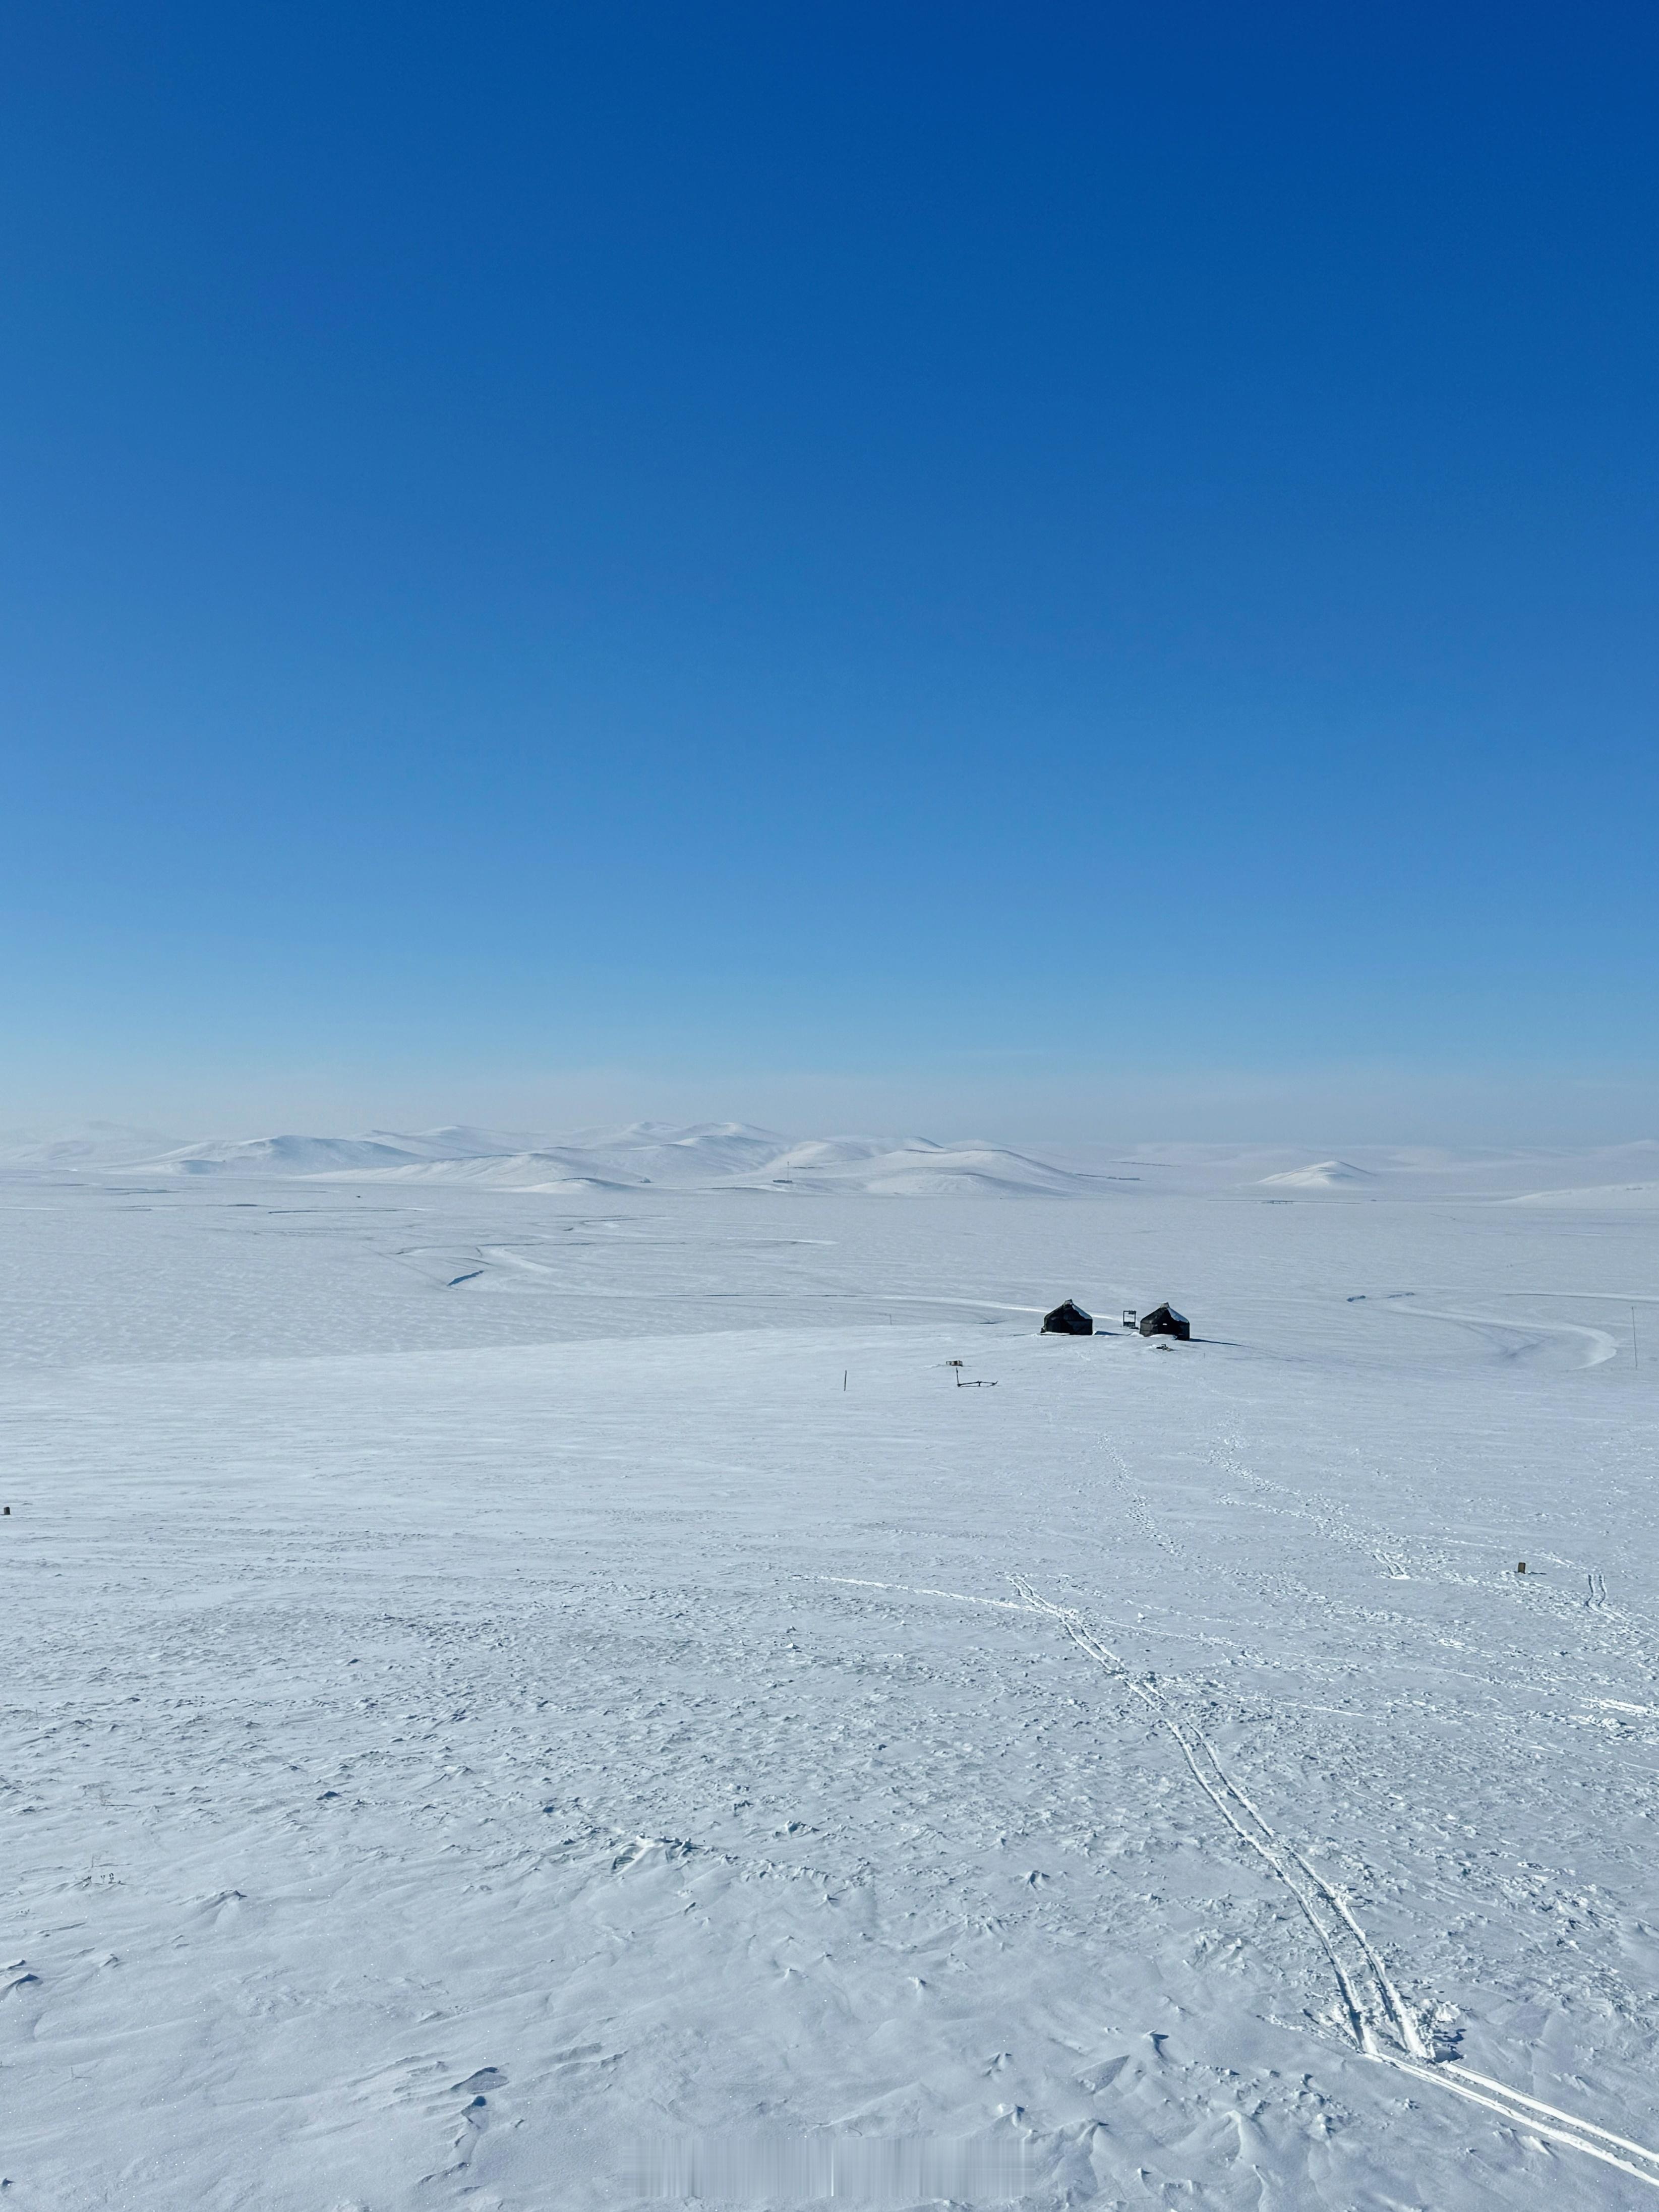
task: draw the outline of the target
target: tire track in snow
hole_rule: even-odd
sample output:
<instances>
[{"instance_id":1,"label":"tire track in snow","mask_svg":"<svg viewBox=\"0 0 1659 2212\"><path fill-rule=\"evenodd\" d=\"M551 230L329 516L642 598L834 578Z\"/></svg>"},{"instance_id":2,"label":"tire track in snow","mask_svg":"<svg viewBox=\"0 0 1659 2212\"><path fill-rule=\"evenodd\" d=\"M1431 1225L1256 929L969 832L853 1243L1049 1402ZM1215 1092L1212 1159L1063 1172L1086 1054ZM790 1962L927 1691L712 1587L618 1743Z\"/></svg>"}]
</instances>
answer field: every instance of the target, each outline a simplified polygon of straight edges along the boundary
<instances>
[{"instance_id":1,"label":"tire track in snow","mask_svg":"<svg viewBox=\"0 0 1659 2212\"><path fill-rule=\"evenodd\" d=\"M1507 1320L1504 1317L1425 1308L1415 1304L1415 1293L1401 1293L1378 1301L1382 1310L1467 1327L1481 1333L1497 1332L1522 1340L1510 1350L1498 1346L1504 1358L1514 1358L1533 1348L1540 1337L1562 1336L1587 1340L1590 1349L1581 1365L1589 1369L1618 1358L1620 1347L1617 1340L1609 1331L1586 1325L1561 1322Z\"/></svg>"},{"instance_id":2,"label":"tire track in snow","mask_svg":"<svg viewBox=\"0 0 1659 2212\"><path fill-rule=\"evenodd\" d=\"M1176 1714L1155 1685L1136 1679L1124 1661L1091 1631L1079 1612L1046 1600L1023 1577L1009 1578L1028 1608L1057 1621L1074 1644L1128 1691L1176 1741L1193 1777L1235 1833L1262 1859L1294 1899L1313 1929L1334 1971L1353 2040L1363 2055L1492 2112L1519 2131L1573 2148L1659 2191L1659 2153L1435 2054L1419 2012L1404 1998L1342 1893L1326 1880L1294 1844L1279 1834L1227 1771L1202 1729L1188 1717Z\"/></svg>"}]
</instances>

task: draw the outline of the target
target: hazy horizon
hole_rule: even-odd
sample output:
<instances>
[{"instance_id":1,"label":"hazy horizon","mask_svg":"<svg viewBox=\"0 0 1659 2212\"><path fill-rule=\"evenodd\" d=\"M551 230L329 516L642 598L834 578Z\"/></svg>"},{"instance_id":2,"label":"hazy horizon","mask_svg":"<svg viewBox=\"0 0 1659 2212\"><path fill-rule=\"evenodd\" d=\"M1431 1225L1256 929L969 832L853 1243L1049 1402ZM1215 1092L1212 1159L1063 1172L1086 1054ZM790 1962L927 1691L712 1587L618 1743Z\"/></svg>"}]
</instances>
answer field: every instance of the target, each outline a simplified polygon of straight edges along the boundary
<instances>
[{"instance_id":1,"label":"hazy horizon","mask_svg":"<svg viewBox=\"0 0 1659 2212\"><path fill-rule=\"evenodd\" d=\"M256 1121L233 1117L90 1115L13 1122L0 1128L0 1148L106 1137L133 1139L135 1158L147 1144L157 1153L207 1143L249 1143L281 1137L328 1139L422 1136L456 1129L527 1146L574 1143L632 1130L652 1129L677 1136L700 1130L728 1129L775 1137L783 1146L813 1140L872 1139L959 1145L983 1141L1005 1149L1105 1157L1157 1146L1197 1153L1291 1154L1312 1159L1344 1154L1552 1154L1590 1157L1659 1148L1659 1134L1493 1133L1489 1118L1479 1134L1347 1133L1310 1121L1303 1127L1182 1126L1176 1115L1146 1123L1106 1118L1036 1131L1006 1117L933 1115L886 1120L689 1111L679 1114L599 1110L554 1115L460 1113L289 1116Z\"/></svg>"}]
</instances>

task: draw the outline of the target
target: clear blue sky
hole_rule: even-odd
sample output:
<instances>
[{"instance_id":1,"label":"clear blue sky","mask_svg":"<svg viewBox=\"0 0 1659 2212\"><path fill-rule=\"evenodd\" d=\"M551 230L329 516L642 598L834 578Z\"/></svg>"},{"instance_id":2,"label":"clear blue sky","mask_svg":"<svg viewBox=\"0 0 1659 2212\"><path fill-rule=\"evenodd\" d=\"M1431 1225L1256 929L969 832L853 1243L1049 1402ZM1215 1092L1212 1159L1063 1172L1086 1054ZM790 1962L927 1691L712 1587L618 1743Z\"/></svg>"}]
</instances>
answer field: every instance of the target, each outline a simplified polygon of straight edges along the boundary
<instances>
[{"instance_id":1,"label":"clear blue sky","mask_svg":"<svg viewBox=\"0 0 1659 2212\"><path fill-rule=\"evenodd\" d=\"M1659 1133L1656 533L1659 530L1659 15L1647 6L826 5L25 5L0 35L4 317L0 500L0 1012L9 1067L1 1124L99 1112L202 1127L613 1109L991 1126L1004 1133L1297 1133L1310 1115L1334 1137Z\"/></svg>"}]
</instances>

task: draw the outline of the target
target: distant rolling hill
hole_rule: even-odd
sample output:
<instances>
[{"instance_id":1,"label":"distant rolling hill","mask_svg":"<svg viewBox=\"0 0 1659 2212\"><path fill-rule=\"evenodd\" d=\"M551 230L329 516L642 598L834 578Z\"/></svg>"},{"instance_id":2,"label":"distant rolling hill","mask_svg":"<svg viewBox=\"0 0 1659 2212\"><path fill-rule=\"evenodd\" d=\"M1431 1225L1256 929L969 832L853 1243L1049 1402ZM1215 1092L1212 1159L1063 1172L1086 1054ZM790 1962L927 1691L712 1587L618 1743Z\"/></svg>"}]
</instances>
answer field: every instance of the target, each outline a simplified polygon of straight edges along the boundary
<instances>
[{"instance_id":1,"label":"distant rolling hill","mask_svg":"<svg viewBox=\"0 0 1659 2212\"><path fill-rule=\"evenodd\" d=\"M802 1190L911 1197L1098 1194L1109 1187L1104 1179L980 1140L940 1143L921 1138L848 1137L799 1140L736 1121L675 1126L643 1122L551 1139L454 1127L410 1133L378 1130L348 1137L294 1134L204 1141L165 1152L144 1164L154 1171L185 1176L283 1176L319 1180L455 1185L550 1193L569 1190Z\"/></svg>"},{"instance_id":2,"label":"distant rolling hill","mask_svg":"<svg viewBox=\"0 0 1659 2212\"><path fill-rule=\"evenodd\" d=\"M1340 1159L1331 1159L1261 1177L1261 1186L1309 1190L1335 1188L1367 1183L1374 1179L1370 1172Z\"/></svg>"}]
</instances>

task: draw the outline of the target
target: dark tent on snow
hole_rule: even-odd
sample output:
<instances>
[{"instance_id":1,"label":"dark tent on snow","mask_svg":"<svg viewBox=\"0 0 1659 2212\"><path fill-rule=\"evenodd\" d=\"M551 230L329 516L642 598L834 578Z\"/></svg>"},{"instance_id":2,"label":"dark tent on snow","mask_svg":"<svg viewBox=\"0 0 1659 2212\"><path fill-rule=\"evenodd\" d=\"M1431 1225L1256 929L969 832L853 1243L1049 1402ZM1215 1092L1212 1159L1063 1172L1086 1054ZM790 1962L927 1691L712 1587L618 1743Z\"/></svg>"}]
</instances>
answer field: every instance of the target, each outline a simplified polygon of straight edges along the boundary
<instances>
[{"instance_id":1,"label":"dark tent on snow","mask_svg":"<svg viewBox=\"0 0 1659 2212\"><path fill-rule=\"evenodd\" d=\"M1175 1310L1167 1302L1146 1314L1139 1322L1139 1333L1144 1336L1170 1336L1182 1341L1190 1341L1191 1328L1188 1320Z\"/></svg>"},{"instance_id":2,"label":"dark tent on snow","mask_svg":"<svg viewBox=\"0 0 1659 2212\"><path fill-rule=\"evenodd\" d=\"M1041 1333L1091 1336L1095 1329L1092 1317L1074 1302L1068 1298L1044 1316Z\"/></svg>"}]
</instances>

